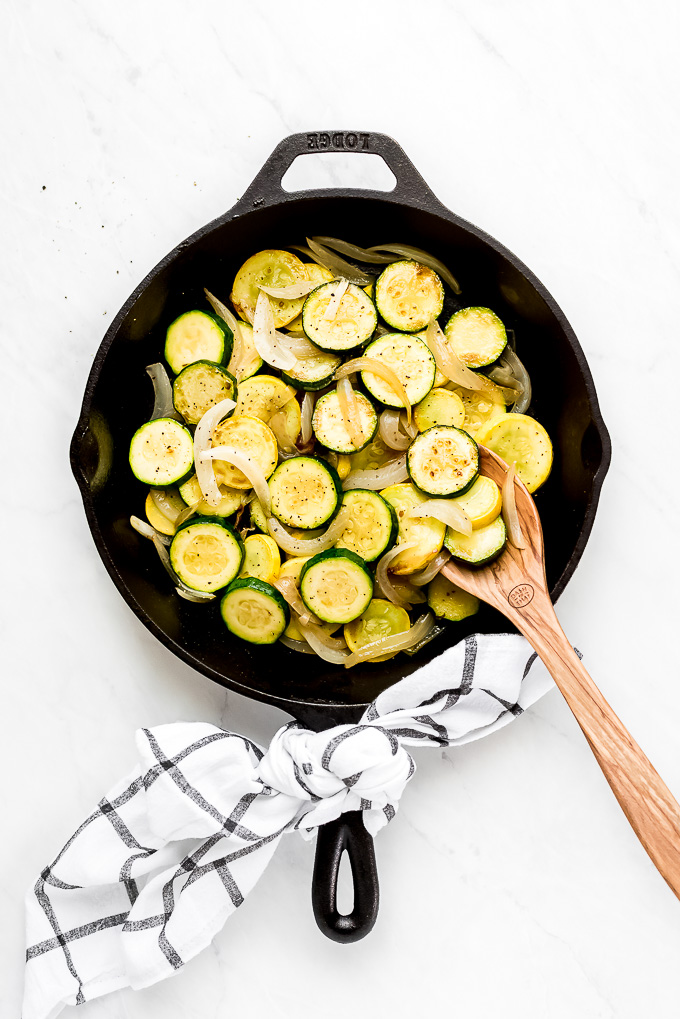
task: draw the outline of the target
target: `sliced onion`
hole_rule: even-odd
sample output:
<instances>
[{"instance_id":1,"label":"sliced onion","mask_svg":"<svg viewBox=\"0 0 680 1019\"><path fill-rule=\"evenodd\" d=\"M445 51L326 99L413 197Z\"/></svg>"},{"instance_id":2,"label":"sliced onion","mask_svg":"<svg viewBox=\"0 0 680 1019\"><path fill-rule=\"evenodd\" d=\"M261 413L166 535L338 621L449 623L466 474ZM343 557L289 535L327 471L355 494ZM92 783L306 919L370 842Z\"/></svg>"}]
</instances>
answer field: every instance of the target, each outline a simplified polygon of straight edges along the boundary
<instances>
[{"instance_id":1,"label":"sliced onion","mask_svg":"<svg viewBox=\"0 0 680 1019\"><path fill-rule=\"evenodd\" d=\"M336 283L333 293L323 316L325 320L331 321L335 319L339 310L342 299L346 292L350 282L344 278Z\"/></svg>"},{"instance_id":2,"label":"sliced onion","mask_svg":"<svg viewBox=\"0 0 680 1019\"><path fill-rule=\"evenodd\" d=\"M365 645L359 650L349 655L343 662L344 666L348 668L386 653L394 653L398 651L405 650L422 641L434 626L434 618L432 613L428 612L419 617L415 624L404 633L398 634L383 638Z\"/></svg>"},{"instance_id":3,"label":"sliced onion","mask_svg":"<svg viewBox=\"0 0 680 1019\"><path fill-rule=\"evenodd\" d=\"M164 365L160 363L155 363L146 367L146 371L152 380L154 391L154 404L150 420L155 420L159 418L172 418L179 419L180 415L175 411L173 400L173 389Z\"/></svg>"},{"instance_id":4,"label":"sliced onion","mask_svg":"<svg viewBox=\"0 0 680 1019\"><path fill-rule=\"evenodd\" d=\"M416 573L410 575L409 579L414 586L421 587L427 584L440 572L442 568L450 558L450 553L444 549L437 554L437 555L426 567Z\"/></svg>"},{"instance_id":5,"label":"sliced onion","mask_svg":"<svg viewBox=\"0 0 680 1019\"><path fill-rule=\"evenodd\" d=\"M221 500L221 494L215 478L213 465L210 459L202 459L202 454L210 447L213 429L230 411L236 407L236 403L230 399L225 399L207 410L196 426L194 437L194 464L197 478L203 498L207 501L210 506L217 506Z\"/></svg>"},{"instance_id":6,"label":"sliced onion","mask_svg":"<svg viewBox=\"0 0 680 1019\"><path fill-rule=\"evenodd\" d=\"M258 288L269 296L278 299L297 299L308 294L319 286L318 281L305 280L283 287L268 287L258 283Z\"/></svg>"},{"instance_id":7,"label":"sliced onion","mask_svg":"<svg viewBox=\"0 0 680 1019\"><path fill-rule=\"evenodd\" d=\"M341 535L346 525L345 511L341 509L327 530L322 534L314 538L306 539L294 538L276 518L269 516L267 522L269 533L283 550L293 555L300 556L310 556L332 547Z\"/></svg>"},{"instance_id":8,"label":"sliced onion","mask_svg":"<svg viewBox=\"0 0 680 1019\"><path fill-rule=\"evenodd\" d=\"M400 412L392 408L383 410L380 416L379 434L385 445L392 449L403 451L407 449L412 441L412 437L404 433L400 427L401 421Z\"/></svg>"},{"instance_id":9,"label":"sliced onion","mask_svg":"<svg viewBox=\"0 0 680 1019\"><path fill-rule=\"evenodd\" d=\"M313 621L308 623L302 623L306 628L312 631L325 646L333 650L347 650L347 645L344 636L336 639L326 632L320 624L315 624Z\"/></svg>"},{"instance_id":10,"label":"sliced onion","mask_svg":"<svg viewBox=\"0 0 680 1019\"><path fill-rule=\"evenodd\" d=\"M375 252L337 238L321 236L314 236L312 240L321 245L347 256L369 264L384 264L392 262L396 259L391 255L377 254Z\"/></svg>"},{"instance_id":11,"label":"sliced onion","mask_svg":"<svg viewBox=\"0 0 680 1019\"><path fill-rule=\"evenodd\" d=\"M324 246L309 238L305 238L312 258L319 264L327 268L339 277L357 285L365 286L371 283L373 278L362 271L358 268Z\"/></svg>"},{"instance_id":12,"label":"sliced onion","mask_svg":"<svg viewBox=\"0 0 680 1019\"><path fill-rule=\"evenodd\" d=\"M156 536L164 545L169 545L172 540L171 536L162 535L147 522L134 515L130 517L130 523L134 530L141 535L151 540Z\"/></svg>"},{"instance_id":13,"label":"sliced onion","mask_svg":"<svg viewBox=\"0 0 680 1019\"><path fill-rule=\"evenodd\" d=\"M151 497L156 507L168 520L171 524L176 524L179 512L167 497L165 490L161 489L151 488L150 491Z\"/></svg>"},{"instance_id":14,"label":"sliced onion","mask_svg":"<svg viewBox=\"0 0 680 1019\"><path fill-rule=\"evenodd\" d=\"M301 618L298 622L299 628L310 646L319 657L328 662L334 664L345 664L350 654L348 650L338 650L328 647L326 643L319 637L317 628L309 625L303 625Z\"/></svg>"},{"instance_id":15,"label":"sliced onion","mask_svg":"<svg viewBox=\"0 0 680 1019\"><path fill-rule=\"evenodd\" d=\"M288 637L284 635L279 638L279 642L292 650L307 654L316 654L306 641L299 641Z\"/></svg>"},{"instance_id":16,"label":"sliced onion","mask_svg":"<svg viewBox=\"0 0 680 1019\"><path fill-rule=\"evenodd\" d=\"M201 455L201 460L220 460L228 462L239 469L249 480L266 515L271 513L271 500L269 488L262 468L250 457L233 447L226 445L221 445L205 450Z\"/></svg>"},{"instance_id":17,"label":"sliced onion","mask_svg":"<svg viewBox=\"0 0 680 1019\"><path fill-rule=\"evenodd\" d=\"M530 404L532 396L532 389L530 377L525 367L513 349L506 345L500 363L504 362L508 364L521 389L521 394L516 400L511 410L512 413L525 413Z\"/></svg>"},{"instance_id":18,"label":"sliced onion","mask_svg":"<svg viewBox=\"0 0 680 1019\"><path fill-rule=\"evenodd\" d=\"M389 575L389 581L390 589L384 592L377 578L374 587L375 596L391 600L390 595L396 591L405 608L411 608L414 604L423 603L427 601L426 595L421 588L417 587L410 583L410 577Z\"/></svg>"},{"instance_id":19,"label":"sliced onion","mask_svg":"<svg viewBox=\"0 0 680 1019\"><path fill-rule=\"evenodd\" d=\"M321 351L302 334L298 334L288 333L284 334L276 330L276 338L286 350L291 352L297 358L312 357L310 356L318 357Z\"/></svg>"},{"instance_id":20,"label":"sliced onion","mask_svg":"<svg viewBox=\"0 0 680 1019\"><path fill-rule=\"evenodd\" d=\"M378 563L376 571L376 582L388 600L399 607L410 608L411 604L394 585L388 575L388 569L392 561L402 552L409 549L417 547L418 542L413 541L396 545L382 556Z\"/></svg>"},{"instance_id":21,"label":"sliced onion","mask_svg":"<svg viewBox=\"0 0 680 1019\"><path fill-rule=\"evenodd\" d=\"M178 593L184 598L189 601L200 603L215 599L215 595L210 593L193 590L183 583L172 567L168 551L164 543L160 541L157 535L154 535L152 539L160 560L166 571L175 584Z\"/></svg>"},{"instance_id":22,"label":"sliced onion","mask_svg":"<svg viewBox=\"0 0 680 1019\"><path fill-rule=\"evenodd\" d=\"M436 519L446 524L455 530L469 536L472 532L472 525L469 517L463 508L456 504L455 499L431 499L411 508L406 515L414 517L428 517Z\"/></svg>"},{"instance_id":23,"label":"sliced onion","mask_svg":"<svg viewBox=\"0 0 680 1019\"><path fill-rule=\"evenodd\" d=\"M301 442L304 447L310 442L313 434L312 425L312 419L316 400L314 392L307 391L303 398L301 408Z\"/></svg>"},{"instance_id":24,"label":"sliced onion","mask_svg":"<svg viewBox=\"0 0 680 1019\"><path fill-rule=\"evenodd\" d=\"M506 473L501 490L502 500L502 516L507 529L510 542L517 550L526 548L516 503L515 492L515 480L516 472L514 461L509 467Z\"/></svg>"},{"instance_id":25,"label":"sliced onion","mask_svg":"<svg viewBox=\"0 0 680 1019\"><path fill-rule=\"evenodd\" d=\"M461 289L456 279L445 264L427 252L419 248L402 244L386 244L370 247L367 251L376 253L390 252L402 257L415 260L429 267L439 274L444 281L448 284L455 294L461 294Z\"/></svg>"},{"instance_id":26,"label":"sliced onion","mask_svg":"<svg viewBox=\"0 0 680 1019\"><path fill-rule=\"evenodd\" d=\"M393 484L401 483L408 479L408 473L406 465L406 452L400 457L390 461L379 469L358 470L352 471L342 483L343 490L347 491L358 488L364 488L374 491L378 491Z\"/></svg>"},{"instance_id":27,"label":"sliced onion","mask_svg":"<svg viewBox=\"0 0 680 1019\"><path fill-rule=\"evenodd\" d=\"M338 400L342 417L355 449L360 450L364 442L364 437L360 425L360 418L358 405L354 390L349 379L344 377L338 381L337 390Z\"/></svg>"},{"instance_id":28,"label":"sliced onion","mask_svg":"<svg viewBox=\"0 0 680 1019\"><path fill-rule=\"evenodd\" d=\"M227 306L220 301L206 289L203 290L208 301L218 316L224 320L231 330L233 337L233 344L232 351L228 366L228 370L233 374L237 381L241 381L241 376L244 366L243 362L246 357L246 347L240 327L240 322Z\"/></svg>"},{"instance_id":29,"label":"sliced onion","mask_svg":"<svg viewBox=\"0 0 680 1019\"><path fill-rule=\"evenodd\" d=\"M273 581L273 585L283 596L300 621L305 624L310 623L319 623L318 617L309 610L302 600L295 580L291 576L277 578Z\"/></svg>"},{"instance_id":30,"label":"sliced onion","mask_svg":"<svg viewBox=\"0 0 680 1019\"><path fill-rule=\"evenodd\" d=\"M283 408L274 413L269 420L268 425L274 434L279 448L279 452L289 456L294 456L299 455L299 451L290 439L290 434L287 430L289 420Z\"/></svg>"},{"instance_id":31,"label":"sliced onion","mask_svg":"<svg viewBox=\"0 0 680 1019\"><path fill-rule=\"evenodd\" d=\"M178 528L188 519L192 517L196 512L200 503L195 503L191 505L188 505L179 513L175 522L175 527Z\"/></svg>"},{"instance_id":32,"label":"sliced onion","mask_svg":"<svg viewBox=\"0 0 680 1019\"><path fill-rule=\"evenodd\" d=\"M487 380L467 367L449 346L438 323L435 318L428 325L425 335L425 341L433 354L439 371L451 381L468 389L476 391L483 391L489 388Z\"/></svg>"},{"instance_id":33,"label":"sliced onion","mask_svg":"<svg viewBox=\"0 0 680 1019\"><path fill-rule=\"evenodd\" d=\"M258 355L271 366L284 370L293 368L296 363L296 356L284 346L277 336L269 297L261 290L258 294L253 322L253 339Z\"/></svg>"},{"instance_id":34,"label":"sliced onion","mask_svg":"<svg viewBox=\"0 0 680 1019\"><path fill-rule=\"evenodd\" d=\"M411 656L417 653L433 639L446 632L447 626L435 623L433 625L426 635L409 648L404 650L407 655Z\"/></svg>"},{"instance_id":35,"label":"sliced onion","mask_svg":"<svg viewBox=\"0 0 680 1019\"><path fill-rule=\"evenodd\" d=\"M411 405L404 386L394 371L382 362L376 359L367 357L359 357L346 362L334 373L334 379L338 380L359 371L367 371L380 377L391 387L395 395L402 403L406 411L409 425L411 421Z\"/></svg>"}]
</instances>

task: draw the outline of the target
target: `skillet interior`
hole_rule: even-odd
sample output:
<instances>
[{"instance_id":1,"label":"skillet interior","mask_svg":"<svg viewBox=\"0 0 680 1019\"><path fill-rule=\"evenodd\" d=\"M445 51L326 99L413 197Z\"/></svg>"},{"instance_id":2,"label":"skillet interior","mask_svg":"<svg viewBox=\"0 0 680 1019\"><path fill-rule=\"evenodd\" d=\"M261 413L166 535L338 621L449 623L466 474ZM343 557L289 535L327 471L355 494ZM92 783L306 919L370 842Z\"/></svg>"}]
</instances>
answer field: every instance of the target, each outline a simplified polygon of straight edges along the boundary
<instances>
[{"instance_id":1,"label":"skillet interior","mask_svg":"<svg viewBox=\"0 0 680 1019\"><path fill-rule=\"evenodd\" d=\"M366 704L389 685L418 668L469 633L507 631L508 621L484 605L478 615L448 629L412 659L403 654L388 662L344 670L278 645L256 648L229 635L213 602L209 607L190 604L175 595L151 544L128 526L131 512L142 516L145 490L130 473L127 456L131 434L149 416L153 400L145 365L161 359L165 329L178 313L203 306L203 286L226 300L236 270L248 255L265 247L283 247L311 233L342 236L364 245L398 239L426 248L444 260L461 282L463 303L490 305L516 333L519 351L533 379L534 395L530 411L546 426L555 446L554 472L536 498L545 531L548 582L554 600L559 596L580 558L592 525L601 481L608 466L609 445L587 364L566 319L547 293L515 257L435 203L436 212L423 211L374 194L307 194L271 207L253 208L244 215L227 215L185 242L151 273L116 318L95 360L72 448L72 461L97 546L108 571L137 616L174 652L213 680L253 697L277 703L296 714L311 703L323 707Z\"/></svg>"}]
</instances>

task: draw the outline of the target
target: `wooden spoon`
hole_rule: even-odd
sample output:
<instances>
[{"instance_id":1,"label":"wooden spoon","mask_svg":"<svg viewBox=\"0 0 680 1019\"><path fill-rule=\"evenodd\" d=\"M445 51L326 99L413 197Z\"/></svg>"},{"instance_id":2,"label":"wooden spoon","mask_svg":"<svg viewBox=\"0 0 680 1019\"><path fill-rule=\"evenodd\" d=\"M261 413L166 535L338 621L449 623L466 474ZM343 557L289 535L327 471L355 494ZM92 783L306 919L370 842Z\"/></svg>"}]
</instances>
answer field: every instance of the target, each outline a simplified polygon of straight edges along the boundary
<instances>
[{"instance_id":1,"label":"wooden spoon","mask_svg":"<svg viewBox=\"0 0 680 1019\"><path fill-rule=\"evenodd\" d=\"M507 617L527 639L544 663L573 713L622 809L649 856L674 893L680 898L680 807L650 762L628 732L589 676L559 624L547 589L541 522L533 500L525 486L515 477L515 497L525 545L520 551L509 543L499 557L486 566L472 568L450 561L442 569L442 574L459 587L492 605ZM491 451L480 445L480 471L502 486L509 465Z\"/></svg>"}]
</instances>

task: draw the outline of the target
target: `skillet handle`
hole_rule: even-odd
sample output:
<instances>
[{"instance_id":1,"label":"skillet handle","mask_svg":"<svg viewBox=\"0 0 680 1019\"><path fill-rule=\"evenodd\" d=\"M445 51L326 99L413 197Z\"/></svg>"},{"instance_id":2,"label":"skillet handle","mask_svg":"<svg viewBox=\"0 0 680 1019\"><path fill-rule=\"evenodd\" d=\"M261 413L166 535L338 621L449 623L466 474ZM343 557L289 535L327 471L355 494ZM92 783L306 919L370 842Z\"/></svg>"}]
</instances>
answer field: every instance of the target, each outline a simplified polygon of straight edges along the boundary
<instances>
[{"instance_id":1,"label":"skillet handle","mask_svg":"<svg viewBox=\"0 0 680 1019\"><path fill-rule=\"evenodd\" d=\"M361 811L351 811L320 827L318 831L312 886L312 902L315 919L321 931L330 939L342 943L356 942L370 933L377 919L379 899L379 889L373 839L365 828ZM348 854L354 886L354 904L351 913L344 915L339 913L337 907L337 884L342 855L346 850Z\"/></svg>"},{"instance_id":2,"label":"skillet handle","mask_svg":"<svg viewBox=\"0 0 680 1019\"><path fill-rule=\"evenodd\" d=\"M352 189L352 193L359 195L365 194L415 206L432 207L432 203L441 204L401 147L394 139L382 133L354 131L318 131L293 134L283 139L276 147L237 204L243 213L254 207L262 207L296 199L300 193L287 193L281 186L282 177L299 155L332 152L378 154L396 177L396 187L390 192ZM315 195L332 196L336 194L346 195L345 190L332 188L303 192L307 196Z\"/></svg>"}]
</instances>

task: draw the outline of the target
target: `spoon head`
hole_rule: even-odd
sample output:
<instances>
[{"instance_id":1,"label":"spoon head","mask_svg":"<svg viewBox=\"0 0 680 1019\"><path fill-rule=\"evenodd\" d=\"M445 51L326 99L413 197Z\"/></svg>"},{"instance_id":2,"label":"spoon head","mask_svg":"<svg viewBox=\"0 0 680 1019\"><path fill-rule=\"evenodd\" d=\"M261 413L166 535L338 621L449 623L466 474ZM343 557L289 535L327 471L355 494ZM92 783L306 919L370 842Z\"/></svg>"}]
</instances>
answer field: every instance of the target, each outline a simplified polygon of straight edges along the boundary
<instances>
[{"instance_id":1,"label":"spoon head","mask_svg":"<svg viewBox=\"0 0 680 1019\"><path fill-rule=\"evenodd\" d=\"M509 540L500 555L490 563L480 566L474 566L451 560L442 569L442 574L461 588L504 611L509 604L514 607L520 607L523 601L534 593L537 585L542 589L546 588L543 537L541 523L533 498L523 483L515 475L514 484L514 494L525 548L515 548ZM484 446L479 446L480 460L479 473L492 479L502 489L509 466L502 458Z\"/></svg>"}]
</instances>

